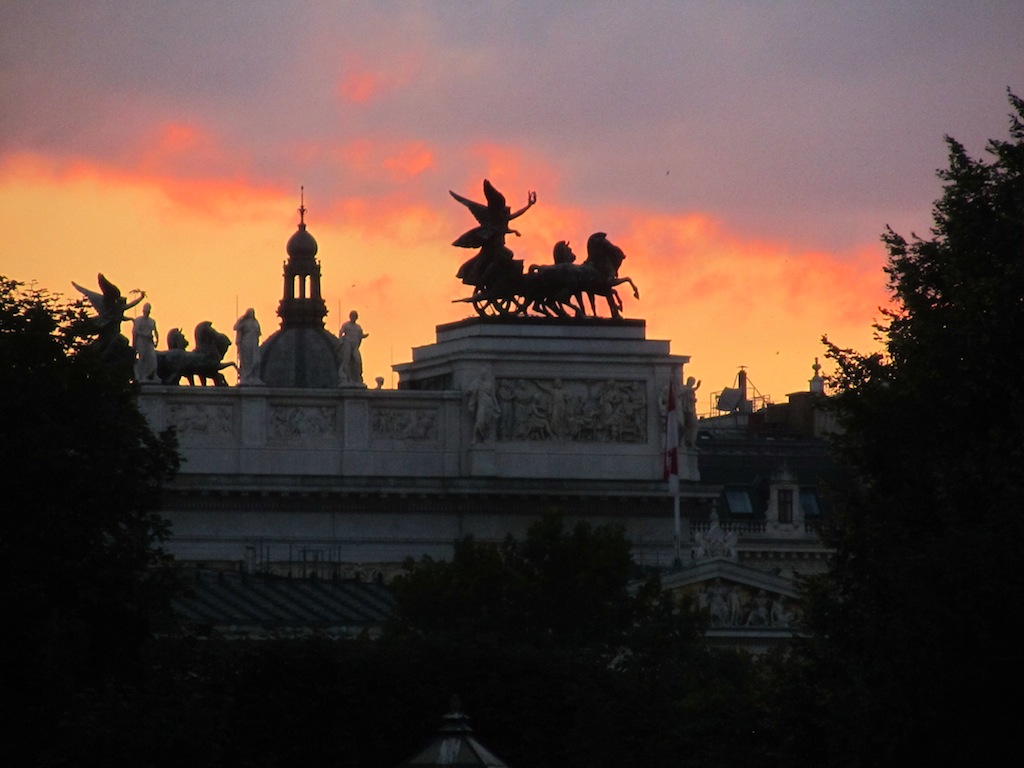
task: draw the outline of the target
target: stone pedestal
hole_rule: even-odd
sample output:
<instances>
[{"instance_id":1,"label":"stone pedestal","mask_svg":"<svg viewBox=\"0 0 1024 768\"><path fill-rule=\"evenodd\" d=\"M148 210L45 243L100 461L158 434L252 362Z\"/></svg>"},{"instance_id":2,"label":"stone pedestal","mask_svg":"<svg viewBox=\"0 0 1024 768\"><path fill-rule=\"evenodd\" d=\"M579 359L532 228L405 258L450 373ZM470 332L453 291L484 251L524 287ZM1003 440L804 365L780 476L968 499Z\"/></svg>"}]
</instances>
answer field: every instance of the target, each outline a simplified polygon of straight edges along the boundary
<instances>
[{"instance_id":1,"label":"stone pedestal","mask_svg":"<svg viewBox=\"0 0 1024 768\"><path fill-rule=\"evenodd\" d=\"M669 379L680 376L688 357L670 354L668 341L646 340L643 320L512 318L476 318L437 327L437 343L413 349L413 362L396 365L400 390L457 390L466 394L469 434L462 437L473 446L463 466L468 475L479 475L486 466L498 477L658 480L662 472L665 413ZM680 477L684 480L698 480L695 454L680 450ZM483 444L496 449L492 461L472 460L472 454Z\"/></svg>"}]
</instances>

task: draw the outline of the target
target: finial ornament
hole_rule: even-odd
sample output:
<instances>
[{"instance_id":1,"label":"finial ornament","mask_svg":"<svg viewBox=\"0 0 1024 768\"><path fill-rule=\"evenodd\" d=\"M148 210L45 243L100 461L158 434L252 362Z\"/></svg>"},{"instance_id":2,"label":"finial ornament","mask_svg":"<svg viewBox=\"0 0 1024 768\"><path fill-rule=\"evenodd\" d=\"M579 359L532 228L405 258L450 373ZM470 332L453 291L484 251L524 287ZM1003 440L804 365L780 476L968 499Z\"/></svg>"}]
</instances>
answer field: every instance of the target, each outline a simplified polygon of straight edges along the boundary
<instances>
[{"instance_id":1,"label":"finial ornament","mask_svg":"<svg viewBox=\"0 0 1024 768\"><path fill-rule=\"evenodd\" d=\"M814 374L810 382L810 391L820 394L824 394L825 384L825 380L820 373L822 366L820 365L818 357L815 357L814 364L811 366Z\"/></svg>"},{"instance_id":2,"label":"finial ornament","mask_svg":"<svg viewBox=\"0 0 1024 768\"><path fill-rule=\"evenodd\" d=\"M307 209L304 205L304 186L300 186L300 207L297 209L300 214L300 225L304 225L304 215Z\"/></svg>"}]
</instances>

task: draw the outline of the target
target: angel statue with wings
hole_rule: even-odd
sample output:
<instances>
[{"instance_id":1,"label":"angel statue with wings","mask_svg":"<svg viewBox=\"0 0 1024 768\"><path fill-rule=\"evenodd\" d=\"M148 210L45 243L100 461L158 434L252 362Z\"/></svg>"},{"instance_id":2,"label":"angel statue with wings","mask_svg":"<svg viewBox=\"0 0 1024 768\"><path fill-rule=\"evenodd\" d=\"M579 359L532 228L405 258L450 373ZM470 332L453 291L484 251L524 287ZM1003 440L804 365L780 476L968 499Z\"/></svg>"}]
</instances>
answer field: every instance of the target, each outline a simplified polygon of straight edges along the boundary
<instances>
[{"instance_id":1,"label":"angel statue with wings","mask_svg":"<svg viewBox=\"0 0 1024 768\"><path fill-rule=\"evenodd\" d=\"M457 247L481 249L477 254L462 264L457 275L464 283L475 287L479 290L488 285L492 286L511 270L522 272L522 263L514 261L512 251L505 246L505 235L512 234L519 236L519 232L509 227L510 222L523 214L537 202L536 192L528 191L528 202L524 207L513 213L505 198L486 178L483 183L483 188L486 204L475 202L450 191L451 196L469 209L479 225L460 236L452 244Z\"/></svg>"},{"instance_id":2,"label":"angel statue with wings","mask_svg":"<svg viewBox=\"0 0 1024 768\"><path fill-rule=\"evenodd\" d=\"M111 362L120 362L126 359L130 364L134 357L127 340L120 332L121 323L126 321L125 312L140 303L146 296L145 292L136 290L129 291L139 296L129 303L122 295L119 288L108 280L101 272L98 276L100 292L93 291L72 282L73 286L87 298L98 314L88 319L83 327L84 335L95 335L96 339L93 343L93 348L103 358Z\"/></svg>"}]
</instances>

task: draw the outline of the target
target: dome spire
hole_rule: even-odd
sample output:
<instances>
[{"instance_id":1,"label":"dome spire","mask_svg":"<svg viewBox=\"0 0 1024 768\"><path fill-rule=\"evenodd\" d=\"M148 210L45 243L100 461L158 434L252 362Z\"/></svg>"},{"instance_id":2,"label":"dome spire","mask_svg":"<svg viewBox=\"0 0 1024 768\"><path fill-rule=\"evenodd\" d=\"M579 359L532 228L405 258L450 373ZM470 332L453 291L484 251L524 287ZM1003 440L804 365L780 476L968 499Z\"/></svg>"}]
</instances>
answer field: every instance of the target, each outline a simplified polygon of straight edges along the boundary
<instances>
[{"instance_id":1,"label":"dome spire","mask_svg":"<svg viewBox=\"0 0 1024 768\"><path fill-rule=\"evenodd\" d=\"M304 187L301 187L299 208L300 220L296 230L286 244L287 260L284 265L284 290L278 313L282 320L282 328L293 326L306 326L323 327L327 309L320 292L320 266L316 259L318 248L315 238L308 232L304 219L306 208L304 204Z\"/></svg>"}]
</instances>

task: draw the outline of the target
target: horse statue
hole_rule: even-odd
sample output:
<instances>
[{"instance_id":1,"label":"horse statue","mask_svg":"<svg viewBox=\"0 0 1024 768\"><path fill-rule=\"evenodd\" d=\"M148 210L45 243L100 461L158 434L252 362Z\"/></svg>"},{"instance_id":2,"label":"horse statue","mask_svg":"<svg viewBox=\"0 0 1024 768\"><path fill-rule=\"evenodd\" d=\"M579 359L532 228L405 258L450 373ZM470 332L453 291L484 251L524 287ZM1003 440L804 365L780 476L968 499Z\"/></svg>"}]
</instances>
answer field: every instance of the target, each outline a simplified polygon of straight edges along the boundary
<instances>
[{"instance_id":1,"label":"horse statue","mask_svg":"<svg viewBox=\"0 0 1024 768\"><path fill-rule=\"evenodd\" d=\"M178 385L182 377L187 377L191 386L196 384L194 380L198 377L202 386L206 386L208 381L212 381L215 386L228 386L222 371L230 367L238 367L232 362L221 362L232 342L226 335L215 330L210 321L203 321L195 329L196 350L187 352L188 342L179 328L173 328L167 335L167 351L158 353L158 377L163 384Z\"/></svg>"},{"instance_id":2,"label":"horse statue","mask_svg":"<svg viewBox=\"0 0 1024 768\"><path fill-rule=\"evenodd\" d=\"M632 288L634 297L639 299L639 290L630 277L618 277L618 271L625 257L624 252L608 240L605 232L597 232L590 236L587 245L587 259L581 264L575 264L575 256L564 240L554 246L555 264L546 266L532 266L525 286L524 295L530 309L551 316L568 317L567 307L578 317L587 316L582 294L588 295L592 315L597 316L596 296L606 297L612 318L620 319L623 305L615 287L627 282Z\"/></svg>"},{"instance_id":3,"label":"horse statue","mask_svg":"<svg viewBox=\"0 0 1024 768\"><path fill-rule=\"evenodd\" d=\"M632 289L634 298L639 299L639 290L629 276L619 277L618 272L625 257L624 252L607 239L607 233L598 232L591 235L587 244L588 256L577 276L578 282L573 286L573 293L581 292L588 294L592 314L596 315L595 296L602 296L606 298L612 318L621 319L622 302L615 288L627 282Z\"/></svg>"}]
</instances>

